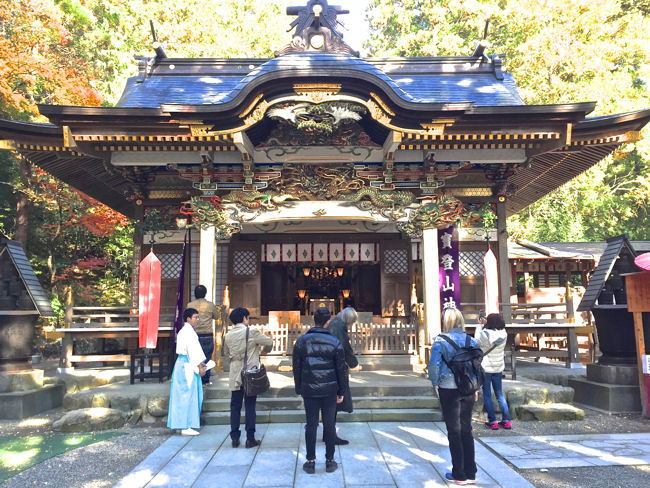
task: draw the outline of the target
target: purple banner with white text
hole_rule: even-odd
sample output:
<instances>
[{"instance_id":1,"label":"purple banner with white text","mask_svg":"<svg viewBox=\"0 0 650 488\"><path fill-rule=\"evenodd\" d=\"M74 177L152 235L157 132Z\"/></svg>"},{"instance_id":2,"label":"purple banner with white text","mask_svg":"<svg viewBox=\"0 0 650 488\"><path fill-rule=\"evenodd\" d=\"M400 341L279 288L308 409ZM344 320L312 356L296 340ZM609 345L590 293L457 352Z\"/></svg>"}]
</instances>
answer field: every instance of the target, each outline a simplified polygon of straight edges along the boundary
<instances>
[{"instance_id":1,"label":"purple banner with white text","mask_svg":"<svg viewBox=\"0 0 650 488\"><path fill-rule=\"evenodd\" d=\"M455 225L450 225L448 228L438 229L438 248L439 260L441 312L451 307L461 310L460 299L459 245L458 234L458 230Z\"/></svg>"}]
</instances>

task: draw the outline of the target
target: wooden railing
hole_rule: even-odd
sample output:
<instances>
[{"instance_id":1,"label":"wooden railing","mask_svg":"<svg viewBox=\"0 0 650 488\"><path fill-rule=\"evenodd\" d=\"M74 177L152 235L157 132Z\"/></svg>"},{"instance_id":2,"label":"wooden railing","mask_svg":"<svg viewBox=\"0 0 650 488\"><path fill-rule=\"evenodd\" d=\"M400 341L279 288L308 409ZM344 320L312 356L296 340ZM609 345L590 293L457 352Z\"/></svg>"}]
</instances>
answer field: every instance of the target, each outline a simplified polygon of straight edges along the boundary
<instances>
[{"instance_id":1,"label":"wooden railing","mask_svg":"<svg viewBox=\"0 0 650 488\"><path fill-rule=\"evenodd\" d=\"M417 337L415 325L398 321L394 323L354 323L349 331L350 342L355 354L414 354L417 349ZM297 339L313 326L308 324L285 324L273 326L266 324L255 324L263 327L271 333L273 338L273 345L269 354L276 355L292 354L294 345Z\"/></svg>"},{"instance_id":2,"label":"wooden railing","mask_svg":"<svg viewBox=\"0 0 650 488\"><path fill-rule=\"evenodd\" d=\"M74 307L68 306L65 312L65 327L56 329L57 333L63 334L62 342L61 365L69 368L73 363L94 362L127 362L131 360L131 356L137 352L139 331L138 314L132 314L129 307L121 306L99 307ZM167 315L161 315L159 321L159 338L165 338L162 345L160 339L158 350L167 350L168 339L171 335L173 316ZM73 354L75 339L100 339L99 350L89 354ZM115 353L105 353L105 339L125 339L125 346L123 350Z\"/></svg>"}]
</instances>

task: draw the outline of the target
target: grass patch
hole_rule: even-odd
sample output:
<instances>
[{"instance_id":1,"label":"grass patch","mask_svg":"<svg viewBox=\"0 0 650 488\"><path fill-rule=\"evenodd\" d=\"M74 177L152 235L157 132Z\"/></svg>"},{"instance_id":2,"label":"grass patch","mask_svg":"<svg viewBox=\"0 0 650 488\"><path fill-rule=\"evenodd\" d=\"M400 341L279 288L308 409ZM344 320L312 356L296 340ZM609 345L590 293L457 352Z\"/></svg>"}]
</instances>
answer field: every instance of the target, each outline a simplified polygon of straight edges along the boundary
<instances>
[{"instance_id":1,"label":"grass patch","mask_svg":"<svg viewBox=\"0 0 650 488\"><path fill-rule=\"evenodd\" d=\"M0 436L0 484L22 471L55 456L74 449L121 435L123 432L106 432L104 433L90 433L37 435L20 437L12 436Z\"/></svg>"}]
</instances>

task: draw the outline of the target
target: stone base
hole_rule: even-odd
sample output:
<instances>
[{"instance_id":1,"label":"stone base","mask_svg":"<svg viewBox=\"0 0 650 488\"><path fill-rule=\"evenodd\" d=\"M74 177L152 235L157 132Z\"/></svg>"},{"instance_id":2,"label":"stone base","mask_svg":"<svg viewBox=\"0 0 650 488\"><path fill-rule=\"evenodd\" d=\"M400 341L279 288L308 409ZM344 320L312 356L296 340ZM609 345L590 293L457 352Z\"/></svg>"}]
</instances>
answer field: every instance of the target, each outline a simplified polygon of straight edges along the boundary
<instances>
[{"instance_id":1,"label":"stone base","mask_svg":"<svg viewBox=\"0 0 650 488\"><path fill-rule=\"evenodd\" d=\"M65 387L60 383L55 385L49 385L42 388L29 391L25 391L0 394L0 419L20 420L57 407L62 405L65 392Z\"/></svg>"},{"instance_id":2,"label":"stone base","mask_svg":"<svg viewBox=\"0 0 650 488\"><path fill-rule=\"evenodd\" d=\"M0 372L0 393L28 391L41 388L43 387L44 375L44 371L38 369L30 370L21 370Z\"/></svg>"},{"instance_id":3,"label":"stone base","mask_svg":"<svg viewBox=\"0 0 650 488\"><path fill-rule=\"evenodd\" d=\"M575 379L570 379L568 385L574 389L574 401L580 404L593 407L611 413L636 413L641 411L640 390L638 386L609 384L587 380Z\"/></svg>"},{"instance_id":4,"label":"stone base","mask_svg":"<svg viewBox=\"0 0 650 488\"><path fill-rule=\"evenodd\" d=\"M517 419L527 421L533 420L542 421L575 420L584 420L584 411L571 405L550 403L548 404L531 404L518 406L516 409Z\"/></svg>"},{"instance_id":5,"label":"stone base","mask_svg":"<svg viewBox=\"0 0 650 488\"><path fill-rule=\"evenodd\" d=\"M597 363L587 364L587 380L589 381L614 385L627 385L634 386L638 385L638 370L636 365L606 365Z\"/></svg>"}]
</instances>

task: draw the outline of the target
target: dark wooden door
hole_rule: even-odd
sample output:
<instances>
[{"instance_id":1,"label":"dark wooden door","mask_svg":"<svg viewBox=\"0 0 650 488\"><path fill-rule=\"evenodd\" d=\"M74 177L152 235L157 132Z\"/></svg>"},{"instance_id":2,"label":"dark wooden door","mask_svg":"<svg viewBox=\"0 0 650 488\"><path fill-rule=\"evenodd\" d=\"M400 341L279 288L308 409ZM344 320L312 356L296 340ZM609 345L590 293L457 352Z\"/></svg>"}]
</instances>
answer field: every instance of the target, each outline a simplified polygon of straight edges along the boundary
<instances>
[{"instance_id":1,"label":"dark wooden door","mask_svg":"<svg viewBox=\"0 0 650 488\"><path fill-rule=\"evenodd\" d=\"M229 254L229 261L228 283L230 287L230 308L245 307L250 311L251 317L255 318L261 316L261 272L260 253L261 247L258 242L246 242L234 241L230 243Z\"/></svg>"},{"instance_id":2,"label":"dark wooden door","mask_svg":"<svg viewBox=\"0 0 650 488\"><path fill-rule=\"evenodd\" d=\"M381 265L381 285L382 307L382 316L405 316L410 314L411 243L407 240L388 240L381 242L381 249L380 253Z\"/></svg>"}]
</instances>

